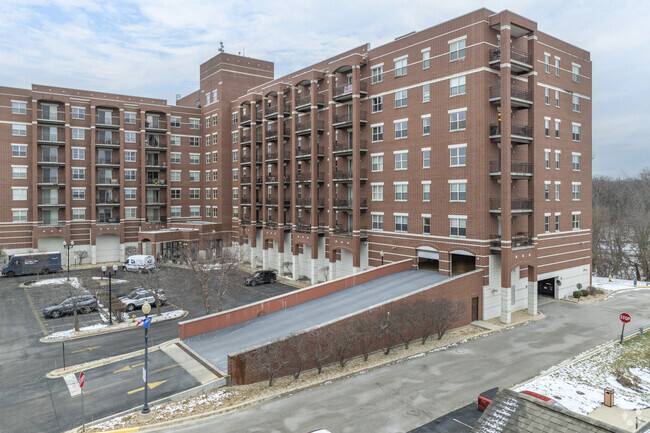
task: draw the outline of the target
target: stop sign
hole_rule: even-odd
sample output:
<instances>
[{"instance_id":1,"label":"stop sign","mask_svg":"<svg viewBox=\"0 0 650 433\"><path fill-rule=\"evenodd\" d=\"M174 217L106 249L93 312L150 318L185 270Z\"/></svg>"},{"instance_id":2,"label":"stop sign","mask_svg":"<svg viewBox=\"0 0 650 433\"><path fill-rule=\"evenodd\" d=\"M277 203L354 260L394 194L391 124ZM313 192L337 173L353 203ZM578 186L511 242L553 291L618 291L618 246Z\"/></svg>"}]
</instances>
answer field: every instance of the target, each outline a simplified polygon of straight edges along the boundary
<instances>
[{"instance_id":1,"label":"stop sign","mask_svg":"<svg viewBox=\"0 0 650 433\"><path fill-rule=\"evenodd\" d=\"M83 371L82 371L79 376L79 385L81 389L83 389L85 382L85 375Z\"/></svg>"},{"instance_id":2,"label":"stop sign","mask_svg":"<svg viewBox=\"0 0 650 433\"><path fill-rule=\"evenodd\" d=\"M630 322L631 318L631 316L630 315L626 313L621 313L623 314L620 314L619 318L623 323L627 323Z\"/></svg>"}]
</instances>

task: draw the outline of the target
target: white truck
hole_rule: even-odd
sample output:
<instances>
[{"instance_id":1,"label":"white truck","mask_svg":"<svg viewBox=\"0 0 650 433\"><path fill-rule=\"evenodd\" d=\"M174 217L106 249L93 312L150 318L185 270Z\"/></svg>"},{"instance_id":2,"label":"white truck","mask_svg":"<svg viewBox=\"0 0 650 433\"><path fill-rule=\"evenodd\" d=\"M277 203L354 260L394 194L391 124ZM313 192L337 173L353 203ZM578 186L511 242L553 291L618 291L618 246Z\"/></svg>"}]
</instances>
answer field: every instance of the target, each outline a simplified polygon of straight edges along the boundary
<instances>
[{"instance_id":1,"label":"white truck","mask_svg":"<svg viewBox=\"0 0 650 433\"><path fill-rule=\"evenodd\" d=\"M134 256L129 256L121 268L125 271L142 272L146 270L150 270L155 268L155 260L154 256L150 255L132 255Z\"/></svg>"}]
</instances>

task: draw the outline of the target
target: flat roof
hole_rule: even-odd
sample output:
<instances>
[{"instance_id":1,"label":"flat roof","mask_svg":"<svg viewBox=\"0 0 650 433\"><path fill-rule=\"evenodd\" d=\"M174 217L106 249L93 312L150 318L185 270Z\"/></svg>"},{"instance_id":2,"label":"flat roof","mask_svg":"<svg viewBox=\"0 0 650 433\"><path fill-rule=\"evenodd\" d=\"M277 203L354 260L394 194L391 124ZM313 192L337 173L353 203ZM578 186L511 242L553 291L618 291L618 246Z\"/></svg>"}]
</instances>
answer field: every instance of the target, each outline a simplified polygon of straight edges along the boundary
<instances>
[{"instance_id":1,"label":"flat roof","mask_svg":"<svg viewBox=\"0 0 650 433\"><path fill-rule=\"evenodd\" d=\"M348 315L391 300L432 285L450 277L441 274L424 271L409 270L388 275L300 304L221 329L187 338L182 341L225 373L227 370L228 354L256 346L327 323Z\"/></svg>"}]
</instances>

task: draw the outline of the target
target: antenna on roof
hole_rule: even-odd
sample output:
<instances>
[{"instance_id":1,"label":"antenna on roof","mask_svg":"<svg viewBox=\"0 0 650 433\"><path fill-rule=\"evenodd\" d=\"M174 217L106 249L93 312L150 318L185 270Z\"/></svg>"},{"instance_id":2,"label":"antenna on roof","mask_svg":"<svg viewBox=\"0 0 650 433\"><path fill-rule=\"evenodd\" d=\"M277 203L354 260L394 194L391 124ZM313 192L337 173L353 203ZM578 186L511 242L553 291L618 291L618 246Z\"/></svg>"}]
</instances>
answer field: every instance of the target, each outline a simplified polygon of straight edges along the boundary
<instances>
[{"instance_id":1,"label":"antenna on roof","mask_svg":"<svg viewBox=\"0 0 650 433\"><path fill-rule=\"evenodd\" d=\"M220 45L218 50L220 53L224 53L225 52L224 48L224 44L221 40L220 43Z\"/></svg>"}]
</instances>

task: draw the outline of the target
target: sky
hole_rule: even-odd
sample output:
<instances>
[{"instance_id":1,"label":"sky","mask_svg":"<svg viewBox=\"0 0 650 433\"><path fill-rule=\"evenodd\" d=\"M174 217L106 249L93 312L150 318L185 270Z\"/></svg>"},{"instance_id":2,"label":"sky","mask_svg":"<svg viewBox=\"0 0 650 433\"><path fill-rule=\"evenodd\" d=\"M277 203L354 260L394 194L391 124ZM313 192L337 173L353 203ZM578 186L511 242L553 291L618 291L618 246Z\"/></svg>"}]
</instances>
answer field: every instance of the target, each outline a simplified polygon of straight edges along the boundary
<instances>
[{"instance_id":1,"label":"sky","mask_svg":"<svg viewBox=\"0 0 650 433\"><path fill-rule=\"evenodd\" d=\"M591 52L593 68L593 174L614 177L634 176L650 165L649 139L643 125L649 121L650 80L645 77L650 70L650 30L646 21L650 13L650 3L627 1L577 0L457 1L415 0L300 1L290 0L275 1L149 0L132 1L112 0L0 0L0 86L26 88L39 84L167 99L172 104L176 94L186 95L198 89L199 65L217 54L220 40L224 42L225 51L275 62L275 76L279 77L362 44L377 47L411 31L419 31L483 7L497 12L507 9L537 22L539 30Z\"/></svg>"}]
</instances>

